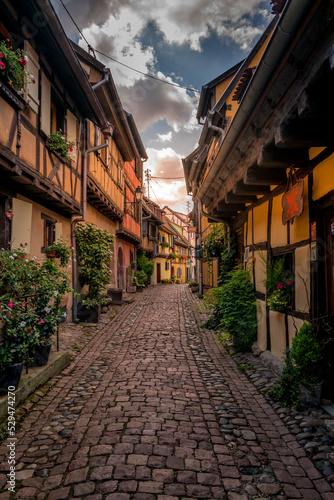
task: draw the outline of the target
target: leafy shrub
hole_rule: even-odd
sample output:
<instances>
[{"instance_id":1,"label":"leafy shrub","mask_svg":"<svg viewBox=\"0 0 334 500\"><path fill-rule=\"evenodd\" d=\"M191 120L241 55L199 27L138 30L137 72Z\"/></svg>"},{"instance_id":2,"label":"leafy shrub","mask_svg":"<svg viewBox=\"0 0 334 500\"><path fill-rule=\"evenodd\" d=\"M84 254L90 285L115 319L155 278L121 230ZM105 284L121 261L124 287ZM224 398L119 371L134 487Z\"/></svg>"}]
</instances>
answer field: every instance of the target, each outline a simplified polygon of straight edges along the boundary
<instances>
[{"instance_id":1,"label":"leafy shrub","mask_svg":"<svg viewBox=\"0 0 334 500\"><path fill-rule=\"evenodd\" d=\"M146 283L148 278L146 273L142 270L138 270L135 272L134 279L134 284L137 286L142 287L140 286L145 286Z\"/></svg>"},{"instance_id":2,"label":"leafy shrub","mask_svg":"<svg viewBox=\"0 0 334 500\"><path fill-rule=\"evenodd\" d=\"M270 392L270 396L276 401L278 401L284 406L293 406L298 407L300 403L300 396L299 396L301 381L300 371L297 366L293 362L293 358L291 350L289 348L284 351L284 362L282 371L273 388Z\"/></svg>"},{"instance_id":3,"label":"leafy shrub","mask_svg":"<svg viewBox=\"0 0 334 500\"><path fill-rule=\"evenodd\" d=\"M168 242L162 242L161 245L163 248L168 248L170 246Z\"/></svg>"},{"instance_id":4,"label":"leafy shrub","mask_svg":"<svg viewBox=\"0 0 334 500\"><path fill-rule=\"evenodd\" d=\"M250 278L250 272L240 269L230 272L227 280L222 286L218 288L215 294L217 300L213 315L207 323L207 327L222 330L218 334L218 340L221 340L223 334L228 333L233 339L234 346L237 351L246 351L250 349L252 344L256 338L257 329L256 306L254 288Z\"/></svg>"},{"instance_id":5,"label":"leafy shrub","mask_svg":"<svg viewBox=\"0 0 334 500\"><path fill-rule=\"evenodd\" d=\"M89 223L77 225L75 231L77 247L77 260L79 268L79 281L82 286L89 285L88 295L83 298L82 303L87 308L97 306L106 302L105 291L105 287L110 281L110 272L111 248L114 243L114 236L107 231L98 228L95 224Z\"/></svg>"},{"instance_id":6,"label":"leafy shrub","mask_svg":"<svg viewBox=\"0 0 334 500\"><path fill-rule=\"evenodd\" d=\"M317 383L319 379L319 363L321 359L321 347L314 337L312 325L309 323L305 322L292 340L292 358L300 372L302 383L309 384Z\"/></svg>"},{"instance_id":7,"label":"leafy shrub","mask_svg":"<svg viewBox=\"0 0 334 500\"><path fill-rule=\"evenodd\" d=\"M137 271L144 271L146 275L146 283L149 283L150 279L154 272L154 263L149 260L146 255L145 251L141 250L143 251L138 252L137 257Z\"/></svg>"}]
</instances>

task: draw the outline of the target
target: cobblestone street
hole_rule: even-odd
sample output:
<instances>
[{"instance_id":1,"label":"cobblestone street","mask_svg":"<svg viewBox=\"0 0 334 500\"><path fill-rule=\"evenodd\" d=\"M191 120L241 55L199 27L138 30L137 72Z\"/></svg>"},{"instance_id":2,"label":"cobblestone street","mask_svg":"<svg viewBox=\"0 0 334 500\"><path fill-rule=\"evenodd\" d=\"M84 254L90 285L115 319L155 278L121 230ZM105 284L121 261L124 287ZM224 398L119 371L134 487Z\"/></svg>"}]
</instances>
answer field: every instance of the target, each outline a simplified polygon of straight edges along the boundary
<instances>
[{"instance_id":1,"label":"cobblestone street","mask_svg":"<svg viewBox=\"0 0 334 500\"><path fill-rule=\"evenodd\" d=\"M217 345L214 334L199 327L201 319L196 310L196 300L186 285L170 285L146 289L135 302L120 309L116 317L103 327L60 375L48 393L31 409L16 437L16 491L12 498L49 499L86 498L92 500L137 500L218 499L239 500L272 498L277 499L334 500L334 493L330 483L315 466L288 426L250 380L238 368L236 362ZM1 470L0 474L1 500L11 498L5 490L8 470L6 439L0 449Z\"/></svg>"}]
</instances>

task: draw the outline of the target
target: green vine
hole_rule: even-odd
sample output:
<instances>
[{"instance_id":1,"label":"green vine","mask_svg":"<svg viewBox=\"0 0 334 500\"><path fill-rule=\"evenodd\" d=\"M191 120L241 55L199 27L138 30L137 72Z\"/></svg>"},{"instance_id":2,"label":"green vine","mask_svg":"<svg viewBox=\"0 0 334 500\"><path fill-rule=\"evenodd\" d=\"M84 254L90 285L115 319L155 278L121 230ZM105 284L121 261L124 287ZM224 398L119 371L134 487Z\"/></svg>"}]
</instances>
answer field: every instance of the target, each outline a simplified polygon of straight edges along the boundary
<instances>
[{"instance_id":1,"label":"green vine","mask_svg":"<svg viewBox=\"0 0 334 500\"><path fill-rule=\"evenodd\" d=\"M79 268L79 281L82 286L87 285L90 287L87 295L83 297L82 303L87 308L94 307L106 303L105 288L110 281L111 272L110 268L111 252L111 248L114 244L114 236L107 231L99 228L94 224L91 223L77 224L75 231L77 250L77 260Z\"/></svg>"}]
</instances>

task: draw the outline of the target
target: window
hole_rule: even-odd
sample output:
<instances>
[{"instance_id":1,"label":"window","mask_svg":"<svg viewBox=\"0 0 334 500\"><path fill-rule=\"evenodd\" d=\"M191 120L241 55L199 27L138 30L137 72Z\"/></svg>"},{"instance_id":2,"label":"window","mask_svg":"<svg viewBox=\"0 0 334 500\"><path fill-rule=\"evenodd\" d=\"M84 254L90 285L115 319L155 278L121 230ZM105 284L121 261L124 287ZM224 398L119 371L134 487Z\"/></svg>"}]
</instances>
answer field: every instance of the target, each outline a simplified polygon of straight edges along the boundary
<instances>
[{"instance_id":1,"label":"window","mask_svg":"<svg viewBox=\"0 0 334 500\"><path fill-rule=\"evenodd\" d=\"M55 226L57 221L48 215L42 214L41 216L44 221L44 222L43 245L41 251L44 252L47 247L51 245L55 242L55 232L56 226Z\"/></svg>"},{"instance_id":2,"label":"window","mask_svg":"<svg viewBox=\"0 0 334 500\"><path fill-rule=\"evenodd\" d=\"M166 261L165 264L165 271L169 271L170 263Z\"/></svg>"},{"instance_id":3,"label":"window","mask_svg":"<svg viewBox=\"0 0 334 500\"><path fill-rule=\"evenodd\" d=\"M180 278L182 274L182 269L181 268L177 268L177 278Z\"/></svg>"},{"instance_id":4,"label":"window","mask_svg":"<svg viewBox=\"0 0 334 500\"><path fill-rule=\"evenodd\" d=\"M65 111L64 105L62 101L56 92L52 87L51 89L51 93L50 114L50 130L54 132L60 130L64 131Z\"/></svg>"}]
</instances>

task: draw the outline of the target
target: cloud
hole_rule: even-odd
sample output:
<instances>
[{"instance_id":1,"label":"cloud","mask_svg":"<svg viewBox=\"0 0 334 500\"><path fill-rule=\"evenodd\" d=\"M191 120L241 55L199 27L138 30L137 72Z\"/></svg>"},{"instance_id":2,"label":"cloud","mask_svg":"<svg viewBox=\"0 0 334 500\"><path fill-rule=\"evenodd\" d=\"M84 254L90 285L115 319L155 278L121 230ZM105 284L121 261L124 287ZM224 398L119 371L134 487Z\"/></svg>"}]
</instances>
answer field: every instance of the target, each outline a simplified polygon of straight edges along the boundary
<instances>
[{"instance_id":1,"label":"cloud","mask_svg":"<svg viewBox=\"0 0 334 500\"><path fill-rule=\"evenodd\" d=\"M167 184L173 184L177 178L183 178L182 155L178 154L170 147L166 148L159 149L151 148L147 148L148 160L146 164L146 167L151 170L151 175L154 177L164 178L163 182ZM157 178L157 182L160 182Z\"/></svg>"},{"instance_id":2,"label":"cloud","mask_svg":"<svg viewBox=\"0 0 334 500\"><path fill-rule=\"evenodd\" d=\"M119 92L125 109L130 109L136 121L139 131L142 132L161 120L165 120L175 133L183 130L189 133L199 128L196 118L196 112L198 101L198 96L190 97L186 90L171 86L143 77L131 87L119 86ZM171 78L164 76L160 71L156 76L167 81L172 82Z\"/></svg>"},{"instance_id":3,"label":"cloud","mask_svg":"<svg viewBox=\"0 0 334 500\"><path fill-rule=\"evenodd\" d=\"M158 137L160 141L165 142L170 142L172 139L172 131L167 132L169 133L163 134L157 134L157 138Z\"/></svg>"}]
</instances>

